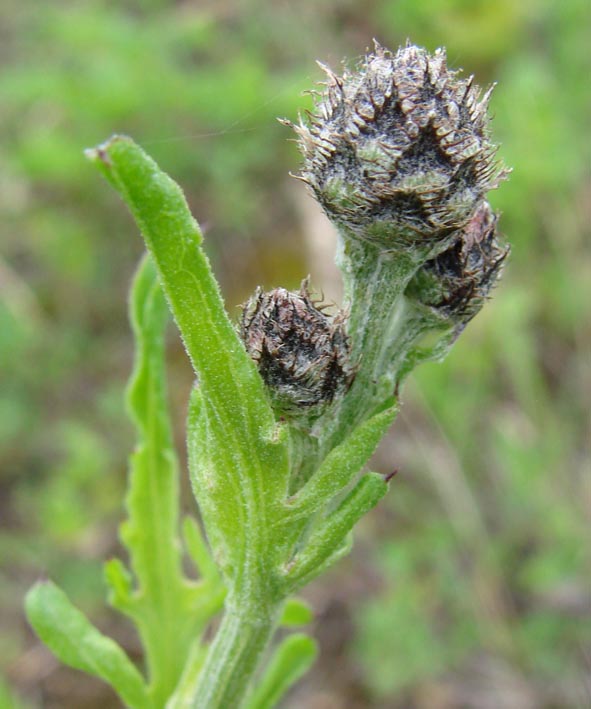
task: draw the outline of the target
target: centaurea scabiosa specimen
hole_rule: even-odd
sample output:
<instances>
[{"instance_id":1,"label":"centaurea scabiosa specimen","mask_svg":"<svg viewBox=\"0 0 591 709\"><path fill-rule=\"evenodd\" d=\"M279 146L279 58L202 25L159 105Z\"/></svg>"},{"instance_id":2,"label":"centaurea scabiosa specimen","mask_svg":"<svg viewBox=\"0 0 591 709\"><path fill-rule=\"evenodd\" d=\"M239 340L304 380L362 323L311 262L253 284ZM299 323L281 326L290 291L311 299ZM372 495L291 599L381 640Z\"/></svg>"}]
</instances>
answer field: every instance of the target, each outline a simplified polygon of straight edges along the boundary
<instances>
[{"instance_id":1,"label":"centaurea scabiosa specimen","mask_svg":"<svg viewBox=\"0 0 591 709\"><path fill-rule=\"evenodd\" d=\"M64 662L107 680L130 707L215 709L271 707L312 662L316 651L312 639L301 633L290 634L267 655L276 627L304 623L310 614L292 595L348 551L353 525L387 493L388 477L361 471L396 415L401 384L416 363L442 357L482 306L499 277L507 251L497 235L497 219L485 197L505 176L489 137L487 107L490 91L483 95L473 81L447 68L443 50L431 54L410 44L393 54L378 45L356 68L340 76L325 68L327 79L312 114L295 126L304 160L300 176L339 231L338 261L345 281L345 308L332 316L311 294L306 280L298 292L258 290L245 305L239 325L231 323L202 247L202 236L178 186L129 138L117 136L87 153L130 207L149 249L132 289L131 312L138 353L128 401L141 441L132 459L127 521L121 530L132 573L118 560L106 566L112 604L136 623L146 654L146 676L133 665L120 647L93 627L56 586L41 583L30 592L27 602L29 619L40 636ZM187 432L190 474L208 544L193 521L185 522L185 546L202 574L199 583L184 576L177 530L177 480L165 397L162 335L168 303L197 376L190 398ZM211 641L205 641L203 630L218 613L221 618Z\"/></svg>"}]
</instances>

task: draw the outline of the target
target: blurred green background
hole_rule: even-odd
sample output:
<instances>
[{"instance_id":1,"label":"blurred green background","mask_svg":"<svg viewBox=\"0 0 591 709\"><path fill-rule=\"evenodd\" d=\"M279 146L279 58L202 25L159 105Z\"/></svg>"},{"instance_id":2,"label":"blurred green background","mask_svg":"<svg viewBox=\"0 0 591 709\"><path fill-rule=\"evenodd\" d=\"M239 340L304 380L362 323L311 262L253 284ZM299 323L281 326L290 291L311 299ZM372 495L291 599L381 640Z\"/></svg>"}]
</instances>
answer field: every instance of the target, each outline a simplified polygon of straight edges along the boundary
<instances>
[{"instance_id":1,"label":"blurred green background","mask_svg":"<svg viewBox=\"0 0 591 709\"><path fill-rule=\"evenodd\" d=\"M315 286L330 291L330 247L319 252L312 239L331 241L330 231L299 183L287 176L300 162L289 131L275 121L311 106L302 91L322 79L315 58L339 70L341 59L362 54L374 37L393 50L407 39L431 49L446 45L450 64L475 74L479 84L499 82L492 103L494 135L514 175L491 197L513 249L503 282L491 302L468 328L445 363L424 365L405 389L403 412L374 462L377 469L401 468L388 499L361 524L354 553L306 592L318 615L313 631L321 641L322 655L314 670L282 704L287 709L537 709L591 706L591 491L589 431L591 325L589 82L591 38L589 0L335 0L101 1L40 3L2 0L0 14L0 707L119 708L119 703L101 684L60 666L29 631L22 613L22 594L38 577L53 577L102 628L116 636L138 660L138 643L127 623L104 606L102 561L120 552L117 539L132 432L124 413L122 392L133 356L126 316L126 291L142 245L120 201L85 161L81 152L117 131L132 134L182 186L206 233L207 247L232 311L258 284L294 286L311 269ZM169 345L172 398L181 454L185 404L192 377L173 331ZM184 508L195 510L185 481Z\"/></svg>"}]
</instances>

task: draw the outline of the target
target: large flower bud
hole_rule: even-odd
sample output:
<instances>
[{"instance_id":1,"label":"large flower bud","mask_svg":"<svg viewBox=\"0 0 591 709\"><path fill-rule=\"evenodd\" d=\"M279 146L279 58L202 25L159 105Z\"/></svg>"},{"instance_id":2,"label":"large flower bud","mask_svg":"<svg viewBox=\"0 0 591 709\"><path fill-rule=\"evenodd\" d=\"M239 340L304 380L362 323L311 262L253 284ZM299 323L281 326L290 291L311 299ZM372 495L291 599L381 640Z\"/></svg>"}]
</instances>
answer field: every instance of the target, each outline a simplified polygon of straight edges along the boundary
<instances>
[{"instance_id":1,"label":"large flower bud","mask_svg":"<svg viewBox=\"0 0 591 709\"><path fill-rule=\"evenodd\" d=\"M248 352L257 365L260 373L269 389L274 406L278 413L293 417L312 417L322 411L324 407L346 391L352 382L354 372L349 361L349 346L344 327L344 316L340 313L334 318L329 317L311 301L305 281L297 294L279 287L265 294L260 287L244 306L240 327L240 333Z\"/></svg>"},{"instance_id":2,"label":"large flower bud","mask_svg":"<svg viewBox=\"0 0 591 709\"><path fill-rule=\"evenodd\" d=\"M487 202L482 202L469 222L461 231L458 238L451 247L433 259L426 262L416 274L408 285L405 295L411 299L434 310L440 318L453 324L463 326L478 313L493 287L500 278L503 264L510 248L501 242L496 232L497 218Z\"/></svg>"},{"instance_id":3,"label":"large flower bud","mask_svg":"<svg viewBox=\"0 0 591 709\"><path fill-rule=\"evenodd\" d=\"M359 236L391 247L401 242L421 240L440 241L466 223L485 194L505 177L507 171L495 160L496 146L489 141L487 109L491 88L482 96L472 77L460 79L459 72L447 69L445 51L441 48L432 55L410 44L393 54L376 43L375 52L366 56L357 70L339 77L323 66L329 78L308 121L295 126L304 158L301 177L309 186L329 217L339 225Z\"/></svg>"}]
</instances>

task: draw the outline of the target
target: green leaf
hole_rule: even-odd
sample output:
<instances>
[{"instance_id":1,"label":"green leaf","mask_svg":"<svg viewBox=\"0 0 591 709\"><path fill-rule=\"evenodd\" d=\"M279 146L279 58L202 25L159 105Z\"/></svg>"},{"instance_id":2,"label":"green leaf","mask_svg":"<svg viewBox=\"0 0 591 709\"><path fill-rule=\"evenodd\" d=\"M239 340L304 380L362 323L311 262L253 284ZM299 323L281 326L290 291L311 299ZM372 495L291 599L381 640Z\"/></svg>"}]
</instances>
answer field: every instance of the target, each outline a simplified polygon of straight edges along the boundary
<instances>
[{"instance_id":1,"label":"green leaf","mask_svg":"<svg viewBox=\"0 0 591 709\"><path fill-rule=\"evenodd\" d=\"M77 608L73 606L63 591L51 582L42 582L33 587L26 596L26 610L28 620L40 638L63 663L100 678L112 686L126 704L134 709L139 709L151 707L144 682L139 672L118 644L98 631Z\"/></svg>"},{"instance_id":2,"label":"green leaf","mask_svg":"<svg viewBox=\"0 0 591 709\"><path fill-rule=\"evenodd\" d=\"M306 602L301 599L295 598L289 598L285 604L280 624L285 627L289 627L305 625L311 622L314 616L312 609Z\"/></svg>"},{"instance_id":3,"label":"green leaf","mask_svg":"<svg viewBox=\"0 0 591 709\"><path fill-rule=\"evenodd\" d=\"M202 518L214 559L226 580L231 580L243 557L246 540L247 525L245 514L245 506L233 503L239 500L243 491L239 480L233 473L233 464L224 460L224 450L217 447L209 434L207 418L200 389L196 387L191 394L187 427L188 431L188 449L189 467L193 491L199 503Z\"/></svg>"},{"instance_id":4,"label":"green leaf","mask_svg":"<svg viewBox=\"0 0 591 709\"><path fill-rule=\"evenodd\" d=\"M178 685L174 693L166 704L166 709L188 709L192 706L192 702L196 687L199 679L199 675L207 652L207 648L198 638L193 644L188 657Z\"/></svg>"},{"instance_id":5,"label":"green leaf","mask_svg":"<svg viewBox=\"0 0 591 709\"><path fill-rule=\"evenodd\" d=\"M105 566L106 579L111 589L111 601L114 606L131 617L137 626L145 649L150 679L150 694L155 706L163 706L177 684L191 644L210 617L220 609L223 597L220 578L211 579L207 589L187 579L183 574L178 525L179 495L178 464L173 445L170 419L166 399L165 351L164 332L168 315L167 307L150 258L145 257L139 267L133 283L130 301L130 317L136 342L136 355L134 369L128 390L128 406L138 432L138 446L131 458L128 495L126 502L128 518L121 527L122 539L128 550L137 588L133 588L133 579L121 562L114 560Z\"/></svg>"},{"instance_id":6,"label":"green leaf","mask_svg":"<svg viewBox=\"0 0 591 709\"><path fill-rule=\"evenodd\" d=\"M375 415L370 419L357 427L347 439L328 454L316 473L312 477L287 503L289 514L288 523L295 518L303 517L308 518L327 504L333 497L344 489L367 462L373 453L397 414L398 406L387 409Z\"/></svg>"},{"instance_id":7,"label":"green leaf","mask_svg":"<svg viewBox=\"0 0 591 709\"><path fill-rule=\"evenodd\" d=\"M270 519L281 512L280 504L274 501L274 493L277 489L277 476L283 476L283 472L261 466L254 455L248 461L225 439L219 419L207 405L200 387L195 387L192 392L189 406L188 427L188 443L189 465L193 491L199 502L203 522L214 557L230 589L243 581L251 571L256 571L259 580L263 577L270 578L274 571L273 564L277 543L276 534L272 531ZM249 560L256 560L257 568L247 569ZM281 426L277 431L286 430Z\"/></svg>"},{"instance_id":8,"label":"green leaf","mask_svg":"<svg viewBox=\"0 0 591 709\"><path fill-rule=\"evenodd\" d=\"M356 485L335 510L318 524L318 526L310 536L303 550L289 564L285 577L288 588L292 589L310 580L327 566L324 562L333 558L333 554L339 550L347 536L357 521L379 501L387 493L388 485L381 474L369 473L362 477ZM339 559L343 554L338 554Z\"/></svg>"},{"instance_id":9,"label":"green leaf","mask_svg":"<svg viewBox=\"0 0 591 709\"><path fill-rule=\"evenodd\" d=\"M226 313L218 286L201 245L202 237L197 224L191 214L181 190L130 138L115 135L107 143L87 153L126 201L140 228L158 269L163 287L199 381L207 404L214 412L225 437L226 445L231 446L245 461L257 456L276 463L272 443L275 420L264 385Z\"/></svg>"},{"instance_id":10,"label":"green leaf","mask_svg":"<svg viewBox=\"0 0 591 709\"><path fill-rule=\"evenodd\" d=\"M284 639L275 652L258 685L246 704L246 709L273 709L290 687L306 673L316 659L318 652L317 642L305 634L293 634Z\"/></svg>"},{"instance_id":11,"label":"green leaf","mask_svg":"<svg viewBox=\"0 0 591 709\"><path fill-rule=\"evenodd\" d=\"M132 577L128 570L120 559L112 559L105 563L104 568L105 579L110 591L110 601L113 606L125 612L132 616L133 594L132 585L133 581Z\"/></svg>"},{"instance_id":12,"label":"green leaf","mask_svg":"<svg viewBox=\"0 0 591 709\"><path fill-rule=\"evenodd\" d=\"M218 569L212 557L196 520L192 517L186 516L183 522L183 535L188 552L195 564L202 578L216 582L220 581L219 576Z\"/></svg>"},{"instance_id":13,"label":"green leaf","mask_svg":"<svg viewBox=\"0 0 591 709\"><path fill-rule=\"evenodd\" d=\"M289 445L286 426L277 426L264 385L256 367L248 355L225 311L219 289L201 245L202 237L179 187L128 137L115 136L107 143L87 153L123 197L139 225L159 273L160 280L198 378L201 401L199 418L190 415L189 449L194 451L192 470L193 489L199 503L206 532L216 560L224 570L226 583L236 583L245 578L247 559L265 558L272 542L266 522L269 510L278 508L287 488L289 469Z\"/></svg>"}]
</instances>

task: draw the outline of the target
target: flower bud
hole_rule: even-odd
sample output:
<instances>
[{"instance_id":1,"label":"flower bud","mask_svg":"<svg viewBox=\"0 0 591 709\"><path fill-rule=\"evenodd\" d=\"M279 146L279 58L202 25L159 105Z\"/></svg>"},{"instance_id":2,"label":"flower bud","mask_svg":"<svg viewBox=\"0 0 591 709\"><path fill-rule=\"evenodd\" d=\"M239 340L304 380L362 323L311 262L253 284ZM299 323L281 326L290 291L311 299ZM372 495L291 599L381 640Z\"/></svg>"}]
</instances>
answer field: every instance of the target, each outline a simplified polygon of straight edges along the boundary
<instances>
[{"instance_id":1,"label":"flower bud","mask_svg":"<svg viewBox=\"0 0 591 709\"><path fill-rule=\"evenodd\" d=\"M317 414L336 397L344 393L351 384L354 373L349 361L349 345L344 326L344 318L342 313L333 318L329 317L311 301L305 280L298 294L279 287L265 294L260 287L244 306L240 327L240 333L249 355L256 363L262 377L269 389L275 408L279 413L291 416Z\"/></svg>"},{"instance_id":2,"label":"flower bud","mask_svg":"<svg viewBox=\"0 0 591 709\"><path fill-rule=\"evenodd\" d=\"M329 78L308 121L295 126L304 160L301 176L331 219L354 235L391 247L401 243L442 240L466 223L487 191L497 186L508 172L495 160L496 146L489 141L487 107L492 87L482 96L472 77L460 79L459 72L447 69L445 51L441 48L433 54L409 44L394 55L376 43L375 52L365 57L357 70L339 77L323 66Z\"/></svg>"},{"instance_id":3,"label":"flower bud","mask_svg":"<svg viewBox=\"0 0 591 709\"><path fill-rule=\"evenodd\" d=\"M465 227L460 231L458 239L445 251L423 265L410 282L405 293L407 297L431 308L442 318L455 324L463 326L478 313L493 287L500 277L504 261L509 252L509 247L501 242L496 233L497 217L492 211L488 203L484 200L478 207L474 215Z\"/></svg>"}]
</instances>

